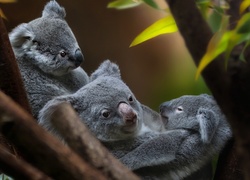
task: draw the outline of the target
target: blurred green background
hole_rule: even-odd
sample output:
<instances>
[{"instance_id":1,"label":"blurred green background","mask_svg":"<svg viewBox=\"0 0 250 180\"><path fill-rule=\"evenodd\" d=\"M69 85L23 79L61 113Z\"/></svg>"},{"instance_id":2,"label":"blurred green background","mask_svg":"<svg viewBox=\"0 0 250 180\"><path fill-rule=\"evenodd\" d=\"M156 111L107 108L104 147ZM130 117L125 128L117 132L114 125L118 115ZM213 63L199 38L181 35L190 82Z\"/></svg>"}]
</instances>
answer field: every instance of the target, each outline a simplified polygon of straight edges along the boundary
<instances>
[{"instance_id":1,"label":"blurred green background","mask_svg":"<svg viewBox=\"0 0 250 180\"><path fill-rule=\"evenodd\" d=\"M65 8L67 13L66 20L72 29L85 56L85 61L82 66L89 75L94 71L103 60L109 59L115 62L120 66L122 77L125 82L131 89L140 102L147 105L156 110L162 102L187 94L191 94L210 93L202 79L195 80L195 74L196 68L186 48L182 38L179 33L168 34L159 36L134 47L129 48L130 43L137 35L150 25L159 19L165 16L164 12L158 11L144 4L132 9L122 10L108 9L107 5L111 0L104 0L100 1L94 0L57 0L57 2ZM44 5L49 1L41 0L18 0L18 3L8 4L0 4L0 6L7 17L5 24L9 31L20 23L27 22L40 16ZM165 0L158 0L159 5L166 6Z\"/></svg>"}]
</instances>

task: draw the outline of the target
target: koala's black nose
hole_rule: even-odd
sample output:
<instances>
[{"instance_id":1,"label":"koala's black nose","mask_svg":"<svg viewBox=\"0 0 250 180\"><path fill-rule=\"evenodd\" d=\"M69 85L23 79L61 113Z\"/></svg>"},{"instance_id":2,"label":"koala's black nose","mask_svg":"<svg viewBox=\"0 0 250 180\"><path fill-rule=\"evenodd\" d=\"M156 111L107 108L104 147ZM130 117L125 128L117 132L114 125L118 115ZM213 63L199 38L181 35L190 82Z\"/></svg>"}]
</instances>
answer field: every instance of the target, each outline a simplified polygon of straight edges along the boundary
<instances>
[{"instance_id":1,"label":"koala's black nose","mask_svg":"<svg viewBox=\"0 0 250 180\"><path fill-rule=\"evenodd\" d=\"M80 49L77 49L75 52L75 65L76 67L80 66L84 59L84 57Z\"/></svg>"},{"instance_id":2,"label":"koala's black nose","mask_svg":"<svg viewBox=\"0 0 250 180\"><path fill-rule=\"evenodd\" d=\"M162 103L159 108L160 113L162 117L168 118L168 116L167 115L170 109L169 103L167 102L163 103Z\"/></svg>"},{"instance_id":3,"label":"koala's black nose","mask_svg":"<svg viewBox=\"0 0 250 180\"><path fill-rule=\"evenodd\" d=\"M165 111L168 106L168 103L166 102L161 104L159 109L161 114L162 113L164 112L164 109Z\"/></svg>"}]
</instances>

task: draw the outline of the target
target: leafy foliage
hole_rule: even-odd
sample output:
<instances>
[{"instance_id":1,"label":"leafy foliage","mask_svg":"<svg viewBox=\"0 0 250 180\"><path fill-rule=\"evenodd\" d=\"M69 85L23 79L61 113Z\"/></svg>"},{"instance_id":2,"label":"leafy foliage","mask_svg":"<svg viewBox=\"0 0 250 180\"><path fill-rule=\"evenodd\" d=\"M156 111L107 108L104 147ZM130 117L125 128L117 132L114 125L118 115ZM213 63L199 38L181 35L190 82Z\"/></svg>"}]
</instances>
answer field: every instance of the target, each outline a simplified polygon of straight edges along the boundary
<instances>
[{"instance_id":1,"label":"leafy foliage","mask_svg":"<svg viewBox=\"0 0 250 180\"><path fill-rule=\"evenodd\" d=\"M249 0L244 0L241 5L239 10L242 15L234 29L230 30L228 30L228 22L229 16L228 16L224 13L222 17L222 21L221 22L219 31L216 32L213 37L210 41L205 54L202 58L198 67L196 75L196 78L198 78L200 74L207 65L211 62L219 55L223 53L224 53L226 62L224 63L227 64L232 51L234 47L242 43L245 43L245 48L244 46L243 50L240 55L240 60L245 60L243 55L244 51L250 44L250 12L243 14L243 11L247 9L250 5L250 4Z\"/></svg>"},{"instance_id":2,"label":"leafy foliage","mask_svg":"<svg viewBox=\"0 0 250 180\"><path fill-rule=\"evenodd\" d=\"M153 24L147 28L134 39L130 46L130 47L134 46L159 35L163 34L176 32L178 29L174 19L172 15L169 15L157 21Z\"/></svg>"},{"instance_id":3,"label":"leafy foliage","mask_svg":"<svg viewBox=\"0 0 250 180\"><path fill-rule=\"evenodd\" d=\"M160 19L151 25L142 32L134 39L130 45L130 47L134 46L146 41L155 37L163 34L172 33L178 31L178 29L174 19L172 15L170 14L168 9L163 10L168 13L167 14L165 18ZM108 4L108 8L123 9L137 6L141 4L142 3L144 3L155 9L161 10L157 4L157 3L154 2L154 0L117 0Z\"/></svg>"},{"instance_id":4,"label":"leafy foliage","mask_svg":"<svg viewBox=\"0 0 250 180\"><path fill-rule=\"evenodd\" d=\"M215 1L207 0L196 0L197 6L204 18L208 23L214 35L210 41L208 45L207 50L201 60L196 73L196 78L198 78L200 74L208 64L212 62L216 57L223 53L224 53L226 61L225 64L227 64L232 51L237 44L246 43L240 56L240 60L244 60L244 51L250 44L250 12L243 14L250 6L250 0L243 0L240 6L239 10L241 17L238 22L235 28L231 30L228 30L229 21L229 17L226 13L226 9L230 8L225 0L218 1L219 4L215 4ZM163 34L176 32L178 29L173 17L169 12L165 17L159 20L147 28L134 39L130 46L131 47L139 44L145 41L153 38L159 35ZM117 0L109 3L108 7L119 9L124 9L124 7L128 8L145 3L152 7L156 9L161 10L156 3L152 0ZM168 12L168 9L164 10Z\"/></svg>"},{"instance_id":5,"label":"leafy foliage","mask_svg":"<svg viewBox=\"0 0 250 180\"><path fill-rule=\"evenodd\" d=\"M114 8L119 10L121 9L125 9L135 7L141 4L142 3L141 1L129 0L115 0L117 1L110 2L107 7L110 8Z\"/></svg>"}]
</instances>

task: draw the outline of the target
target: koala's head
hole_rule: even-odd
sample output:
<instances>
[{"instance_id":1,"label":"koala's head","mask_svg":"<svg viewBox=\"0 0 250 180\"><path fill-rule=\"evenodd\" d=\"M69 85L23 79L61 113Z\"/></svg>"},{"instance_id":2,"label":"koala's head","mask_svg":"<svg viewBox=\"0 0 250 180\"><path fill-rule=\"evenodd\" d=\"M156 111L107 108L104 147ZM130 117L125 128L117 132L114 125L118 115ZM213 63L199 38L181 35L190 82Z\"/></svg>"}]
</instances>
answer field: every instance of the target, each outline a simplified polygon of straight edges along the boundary
<instances>
[{"instance_id":1,"label":"koala's head","mask_svg":"<svg viewBox=\"0 0 250 180\"><path fill-rule=\"evenodd\" d=\"M187 95L165 102L160 105L160 112L162 119L165 124L166 129L170 129L187 128L194 126L198 122L194 122L197 120L196 116L202 108L203 109L208 109L213 111L216 113L220 113L220 110L213 97L206 94L201 94L203 95Z\"/></svg>"},{"instance_id":2,"label":"koala's head","mask_svg":"<svg viewBox=\"0 0 250 180\"><path fill-rule=\"evenodd\" d=\"M140 129L142 125L142 119L143 114L141 105L136 99L134 95L125 83L120 79L120 73L119 69L117 65L108 60L103 62L100 66L91 76L91 82L86 85L75 93L71 98L70 102L73 107L79 115L80 117L93 133L102 141L119 140L128 138L137 134Z\"/></svg>"},{"instance_id":3,"label":"koala's head","mask_svg":"<svg viewBox=\"0 0 250 180\"><path fill-rule=\"evenodd\" d=\"M70 28L65 20L66 13L63 7L60 7L58 3L52 0L46 4L42 13L42 16L28 23L24 23L18 26L10 32L9 36L10 40L12 46L17 59L24 59L28 61L38 67L43 71L50 74L58 76L65 74L74 69L80 66L83 61L83 56L75 37Z\"/></svg>"}]
</instances>

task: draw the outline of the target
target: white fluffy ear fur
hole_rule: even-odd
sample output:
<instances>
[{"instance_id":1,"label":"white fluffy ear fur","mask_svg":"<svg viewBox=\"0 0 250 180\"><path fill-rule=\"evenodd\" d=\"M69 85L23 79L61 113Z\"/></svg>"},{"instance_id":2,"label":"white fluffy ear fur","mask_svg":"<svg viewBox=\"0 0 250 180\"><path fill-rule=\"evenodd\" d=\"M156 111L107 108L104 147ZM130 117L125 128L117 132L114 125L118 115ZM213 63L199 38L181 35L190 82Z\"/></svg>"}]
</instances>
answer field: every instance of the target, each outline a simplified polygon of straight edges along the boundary
<instances>
[{"instance_id":1,"label":"white fluffy ear fur","mask_svg":"<svg viewBox=\"0 0 250 180\"><path fill-rule=\"evenodd\" d=\"M35 36L31 29L29 28L28 24L24 23L22 24L21 24L14 29L9 35L10 40L12 45L12 47L21 47L26 41L33 40Z\"/></svg>"},{"instance_id":2,"label":"white fluffy ear fur","mask_svg":"<svg viewBox=\"0 0 250 180\"><path fill-rule=\"evenodd\" d=\"M65 9L58 4L55 0L52 0L46 4L42 13L42 17L55 18L64 19L66 15Z\"/></svg>"}]
</instances>

